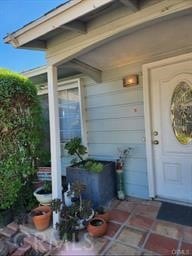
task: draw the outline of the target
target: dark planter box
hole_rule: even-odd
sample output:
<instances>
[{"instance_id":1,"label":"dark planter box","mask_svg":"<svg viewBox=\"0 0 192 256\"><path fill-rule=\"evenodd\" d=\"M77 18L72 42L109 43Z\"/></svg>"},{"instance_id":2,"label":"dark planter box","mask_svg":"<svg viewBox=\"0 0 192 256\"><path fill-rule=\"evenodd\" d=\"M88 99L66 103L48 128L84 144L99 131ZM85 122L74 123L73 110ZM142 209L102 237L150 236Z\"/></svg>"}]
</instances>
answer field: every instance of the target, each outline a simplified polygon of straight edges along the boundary
<instances>
[{"instance_id":1,"label":"dark planter box","mask_svg":"<svg viewBox=\"0 0 192 256\"><path fill-rule=\"evenodd\" d=\"M74 183L72 182L78 181L86 185L86 191L85 191L82 196L84 200L85 199L91 200L94 208L99 206L103 206L111 200L115 195L115 163L111 161L98 161L101 162L104 166L104 168L102 172L98 173L94 173L87 170L83 168L79 168L78 165L76 165L70 166L66 168L67 182Z\"/></svg>"}]
</instances>

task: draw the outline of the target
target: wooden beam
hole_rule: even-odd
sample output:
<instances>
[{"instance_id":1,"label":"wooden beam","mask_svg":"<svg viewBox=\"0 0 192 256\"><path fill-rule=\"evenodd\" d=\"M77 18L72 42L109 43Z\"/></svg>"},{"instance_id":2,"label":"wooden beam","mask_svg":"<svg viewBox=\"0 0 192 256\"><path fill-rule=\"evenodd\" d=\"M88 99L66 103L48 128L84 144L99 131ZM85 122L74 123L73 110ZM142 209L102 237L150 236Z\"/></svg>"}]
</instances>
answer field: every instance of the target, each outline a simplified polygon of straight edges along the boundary
<instances>
[{"instance_id":1,"label":"wooden beam","mask_svg":"<svg viewBox=\"0 0 192 256\"><path fill-rule=\"evenodd\" d=\"M66 62L83 54L95 48L100 46L105 43L109 42L123 35L134 32L135 30L143 28L150 24L154 24L163 20L164 21L177 16L182 15L182 13L191 13L192 7L192 1L170 0L164 0L158 3L142 9L129 15L124 16L102 25L89 30L86 34L77 36L74 38L67 41L63 40L62 44L58 45L58 47L54 47L54 52L52 47L48 48L46 57L49 64L54 64L58 65L60 63ZM55 44L56 46L56 39Z\"/></svg>"},{"instance_id":2,"label":"wooden beam","mask_svg":"<svg viewBox=\"0 0 192 256\"><path fill-rule=\"evenodd\" d=\"M82 73L87 75L92 78L95 82L100 83L101 83L102 79L102 71L95 68L87 64L76 59L74 59L68 62L61 66L64 68L72 68Z\"/></svg>"},{"instance_id":3,"label":"wooden beam","mask_svg":"<svg viewBox=\"0 0 192 256\"><path fill-rule=\"evenodd\" d=\"M137 0L119 0L124 6L128 7L131 11L135 12L139 10L139 1Z\"/></svg>"},{"instance_id":4,"label":"wooden beam","mask_svg":"<svg viewBox=\"0 0 192 256\"><path fill-rule=\"evenodd\" d=\"M49 113L50 131L51 157L52 179L52 193L53 199L58 199L56 198L62 199L62 194L61 173L61 162L60 141L60 135L58 106L57 87L57 68L52 65L47 67L48 75L48 87L49 109ZM57 213L53 212L53 223L55 228L57 222L59 222L59 213Z\"/></svg>"},{"instance_id":5,"label":"wooden beam","mask_svg":"<svg viewBox=\"0 0 192 256\"><path fill-rule=\"evenodd\" d=\"M60 28L62 28L72 31L85 34L86 32L86 27L85 23L78 21L74 21L72 22L71 22L61 26Z\"/></svg>"}]
</instances>

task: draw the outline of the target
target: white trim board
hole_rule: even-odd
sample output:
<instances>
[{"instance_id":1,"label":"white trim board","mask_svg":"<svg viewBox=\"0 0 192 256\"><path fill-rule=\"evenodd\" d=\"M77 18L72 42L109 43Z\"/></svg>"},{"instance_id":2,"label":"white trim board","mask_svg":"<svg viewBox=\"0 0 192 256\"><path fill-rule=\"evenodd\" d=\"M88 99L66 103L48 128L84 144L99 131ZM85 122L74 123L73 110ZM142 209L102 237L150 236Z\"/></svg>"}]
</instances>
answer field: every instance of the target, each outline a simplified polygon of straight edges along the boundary
<instances>
[{"instance_id":1,"label":"white trim board","mask_svg":"<svg viewBox=\"0 0 192 256\"><path fill-rule=\"evenodd\" d=\"M58 88L56 89L59 91L66 89L78 87L79 83L79 80L81 79L70 79L72 80L62 81L58 81L57 84ZM44 87L46 88L41 89L38 91L38 95L41 95L48 94L48 85L46 82Z\"/></svg>"},{"instance_id":2,"label":"white trim board","mask_svg":"<svg viewBox=\"0 0 192 256\"><path fill-rule=\"evenodd\" d=\"M144 103L144 111L145 127L146 145L147 165L148 184L149 192L149 197L153 198L156 197L155 176L153 159L152 140L151 127L152 129L151 122L151 118L150 97L150 79L149 75L151 70L155 68L162 67L171 64L177 63L188 60L188 59L192 59L192 53L186 53L188 54L183 54L175 57L167 58L163 60L157 61L152 63L144 64L142 68L143 72L143 83Z\"/></svg>"}]
</instances>

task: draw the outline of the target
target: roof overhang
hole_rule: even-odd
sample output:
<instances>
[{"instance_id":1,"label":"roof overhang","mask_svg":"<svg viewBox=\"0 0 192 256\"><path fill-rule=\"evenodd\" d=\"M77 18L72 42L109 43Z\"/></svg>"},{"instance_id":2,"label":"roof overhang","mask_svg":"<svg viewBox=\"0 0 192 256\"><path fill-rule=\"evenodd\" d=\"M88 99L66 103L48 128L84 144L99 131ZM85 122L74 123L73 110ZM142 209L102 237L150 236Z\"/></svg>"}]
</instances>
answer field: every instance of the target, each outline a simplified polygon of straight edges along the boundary
<instances>
[{"instance_id":1,"label":"roof overhang","mask_svg":"<svg viewBox=\"0 0 192 256\"><path fill-rule=\"evenodd\" d=\"M105 26L107 31L104 31L104 38L109 38L113 39L114 34L118 35L124 31L136 29L140 27L145 26L158 20L167 18L169 16L177 15L181 12L186 10L192 8L192 0L164 0L154 1L154 4L143 4L146 1L140 0L72 0L52 10L38 19L26 25L20 29L8 35L4 38L4 42L12 44L15 48L24 48L38 50L47 50L47 40L56 36L64 31L74 31L82 34L84 40L92 40L92 35L90 29L87 30L86 22L81 22L82 18L96 13L97 17L108 7L117 4L123 5L132 12L132 14L123 16L113 22L113 19L110 23L108 27L106 23L101 29L103 31ZM100 35L101 31L99 30L96 34ZM102 42L103 38L98 37ZM110 31L112 27L114 31Z\"/></svg>"},{"instance_id":2,"label":"roof overhang","mask_svg":"<svg viewBox=\"0 0 192 256\"><path fill-rule=\"evenodd\" d=\"M20 29L14 32L7 35L4 39L4 43L11 43L14 47L19 48L24 47L22 48L46 49L46 41L41 39L41 37L59 28L61 28L74 31L78 31L82 33L86 33L86 28L83 23L75 21L78 18L89 13L98 9L114 1L115 0L96 0L92 1L88 0L72 0L58 7L44 15L38 19L26 25Z\"/></svg>"}]
</instances>

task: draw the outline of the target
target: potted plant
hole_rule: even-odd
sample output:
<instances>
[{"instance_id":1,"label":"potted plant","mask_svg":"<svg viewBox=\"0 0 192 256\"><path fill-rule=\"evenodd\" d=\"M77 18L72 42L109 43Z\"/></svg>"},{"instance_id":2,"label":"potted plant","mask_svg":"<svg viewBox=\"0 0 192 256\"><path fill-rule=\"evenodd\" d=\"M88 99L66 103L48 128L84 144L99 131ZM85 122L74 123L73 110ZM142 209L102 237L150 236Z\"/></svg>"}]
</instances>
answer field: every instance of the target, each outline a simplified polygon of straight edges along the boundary
<instances>
[{"instance_id":1,"label":"potted plant","mask_svg":"<svg viewBox=\"0 0 192 256\"><path fill-rule=\"evenodd\" d=\"M100 205L104 205L112 199L115 195L115 163L111 161L107 161L88 159L84 160L84 158L87 153L87 148L81 144L81 139L76 137L66 143L65 148L70 155L74 156L72 161L73 165L66 168L66 172L67 182L72 183L77 180L86 185L86 190L82 194L83 199L91 200L94 207L98 207Z\"/></svg>"},{"instance_id":2,"label":"potted plant","mask_svg":"<svg viewBox=\"0 0 192 256\"><path fill-rule=\"evenodd\" d=\"M42 205L47 205L51 204L52 198L52 185L51 181L44 181L43 186L42 186L38 188L34 191L34 195L39 203Z\"/></svg>"},{"instance_id":3,"label":"potted plant","mask_svg":"<svg viewBox=\"0 0 192 256\"><path fill-rule=\"evenodd\" d=\"M41 231L46 229L48 228L50 224L51 216L52 212L50 207L48 206L40 206L32 210L31 214L33 222L37 230Z\"/></svg>"},{"instance_id":4,"label":"potted plant","mask_svg":"<svg viewBox=\"0 0 192 256\"><path fill-rule=\"evenodd\" d=\"M68 193L73 195L73 202L71 206L68 208L73 207L75 213L75 217L77 217L76 229L82 229L84 228L86 223L91 219L94 217L94 211L91 206L91 202L88 200L83 200L82 197L82 193L86 190L86 186L80 182L79 181L75 181L77 182L72 183L71 189Z\"/></svg>"},{"instance_id":5,"label":"potted plant","mask_svg":"<svg viewBox=\"0 0 192 256\"><path fill-rule=\"evenodd\" d=\"M124 182L124 168L129 154L131 150L131 148L127 148L123 149L122 148L118 148L119 157L116 162L116 171L117 189L117 197L119 200L123 200L125 199Z\"/></svg>"},{"instance_id":6,"label":"potted plant","mask_svg":"<svg viewBox=\"0 0 192 256\"><path fill-rule=\"evenodd\" d=\"M71 207L63 207L60 213L60 221L56 225L57 231L58 229L60 239L64 241L74 241L72 240L78 241L78 229L76 228L77 226L78 217L76 215L76 208L73 206L69 206Z\"/></svg>"},{"instance_id":7,"label":"potted plant","mask_svg":"<svg viewBox=\"0 0 192 256\"><path fill-rule=\"evenodd\" d=\"M96 217L104 219L106 222L109 222L110 218L110 214L108 210L107 212L104 208L104 207L101 206L97 208L96 211L96 215L95 213Z\"/></svg>"},{"instance_id":8,"label":"potted plant","mask_svg":"<svg viewBox=\"0 0 192 256\"><path fill-rule=\"evenodd\" d=\"M85 228L87 223L94 217L94 211L91 207L91 203L89 201L85 200L82 199L81 194L85 189L85 186L79 182L75 182L77 183L72 184L71 193L73 193L75 199L72 203L71 206L67 207L64 203L63 206L60 199L54 199L52 202L52 207L53 211L58 212L60 213L59 224L58 222L56 226L59 233L59 237L63 240L71 241L73 240L77 241L78 239L78 231L81 229Z\"/></svg>"},{"instance_id":9,"label":"potted plant","mask_svg":"<svg viewBox=\"0 0 192 256\"><path fill-rule=\"evenodd\" d=\"M101 218L97 217L96 217L90 221L87 228L89 234L94 237L98 237L102 236L106 233L107 229L107 224L105 220Z\"/></svg>"}]
</instances>

